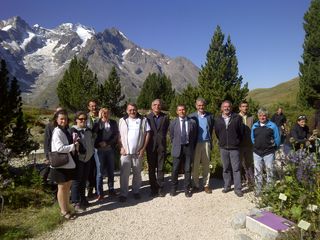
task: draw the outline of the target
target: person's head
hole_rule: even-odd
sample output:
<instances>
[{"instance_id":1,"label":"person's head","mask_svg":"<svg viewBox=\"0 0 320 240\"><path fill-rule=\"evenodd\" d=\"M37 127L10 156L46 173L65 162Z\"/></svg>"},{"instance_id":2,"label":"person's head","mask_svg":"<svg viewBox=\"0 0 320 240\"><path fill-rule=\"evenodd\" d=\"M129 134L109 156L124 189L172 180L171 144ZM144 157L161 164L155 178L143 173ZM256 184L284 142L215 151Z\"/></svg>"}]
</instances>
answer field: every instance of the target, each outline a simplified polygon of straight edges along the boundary
<instances>
[{"instance_id":1,"label":"person's head","mask_svg":"<svg viewBox=\"0 0 320 240\"><path fill-rule=\"evenodd\" d=\"M183 104L179 104L176 109L176 114L177 112L178 117L183 118L185 118L186 114L186 106Z\"/></svg>"},{"instance_id":2,"label":"person's head","mask_svg":"<svg viewBox=\"0 0 320 240\"><path fill-rule=\"evenodd\" d=\"M268 119L268 111L264 108L260 108L258 111L257 115L258 115L259 122L262 123L266 123Z\"/></svg>"},{"instance_id":3,"label":"person's head","mask_svg":"<svg viewBox=\"0 0 320 240\"><path fill-rule=\"evenodd\" d=\"M277 111L277 115L278 113L279 115L283 113L283 109L280 107L278 107Z\"/></svg>"},{"instance_id":4,"label":"person's head","mask_svg":"<svg viewBox=\"0 0 320 240\"><path fill-rule=\"evenodd\" d=\"M54 126L59 126L63 128L65 128L68 124L68 115L66 110L61 110L57 111L54 115L53 119L54 123Z\"/></svg>"},{"instance_id":5,"label":"person's head","mask_svg":"<svg viewBox=\"0 0 320 240\"><path fill-rule=\"evenodd\" d=\"M75 124L78 126L76 127L85 128L86 126L87 115L86 113L82 111L78 111L77 113L76 111L75 118Z\"/></svg>"},{"instance_id":6,"label":"person's head","mask_svg":"<svg viewBox=\"0 0 320 240\"><path fill-rule=\"evenodd\" d=\"M196 107L197 111L201 114L204 114L205 110L206 103L205 99L201 98L198 98L196 101Z\"/></svg>"},{"instance_id":7,"label":"person's head","mask_svg":"<svg viewBox=\"0 0 320 240\"><path fill-rule=\"evenodd\" d=\"M156 99L152 102L151 106L152 112L156 115L157 115L161 112L162 108L162 101L160 99Z\"/></svg>"},{"instance_id":8,"label":"person's head","mask_svg":"<svg viewBox=\"0 0 320 240\"><path fill-rule=\"evenodd\" d=\"M109 109L105 108L101 108L99 112L99 118L101 119L108 120L110 115L110 113Z\"/></svg>"},{"instance_id":9,"label":"person's head","mask_svg":"<svg viewBox=\"0 0 320 240\"><path fill-rule=\"evenodd\" d=\"M247 114L249 109L249 105L247 101L244 100L240 102L239 108L240 114L241 112L244 116L245 115Z\"/></svg>"},{"instance_id":10,"label":"person's head","mask_svg":"<svg viewBox=\"0 0 320 240\"><path fill-rule=\"evenodd\" d=\"M55 113L61 110L63 110L63 108L62 107L58 106L55 111Z\"/></svg>"},{"instance_id":11,"label":"person's head","mask_svg":"<svg viewBox=\"0 0 320 240\"><path fill-rule=\"evenodd\" d=\"M128 103L126 111L129 117L132 118L136 118L137 116L137 105L134 103Z\"/></svg>"},{"instance_id":12,"label":"person's head","mask_svg":"<svg viewBox=\"0 0 320 240\"><path fill-rule=\"evenodd\" d=\"M226 100L222 102L221 107L221 111L223 115L230 115L230 114L232 110L232 103L228 100Z\"/></svg>"},{"instance_id":13,"label":"person's head","mask_svg":"<svg viewBox=\"0 0 320 240\"><path fill-rule=\"evenodd\" d=\"M94 100L89 100L87 108L88 108L88 109L91 114L96 116L98 113L97 102Z\"/></svg>"},{"instance_id":14,"label":"person's head","mask_svg":"<svg viewBox=\"0 0 320 240\"><path fill-rule=\"evenodd\" d=\"M297 119L297 124L302 127L305 127L307 121L307 117L304 115L299 115Z\"/></svg>"}]
</instances>

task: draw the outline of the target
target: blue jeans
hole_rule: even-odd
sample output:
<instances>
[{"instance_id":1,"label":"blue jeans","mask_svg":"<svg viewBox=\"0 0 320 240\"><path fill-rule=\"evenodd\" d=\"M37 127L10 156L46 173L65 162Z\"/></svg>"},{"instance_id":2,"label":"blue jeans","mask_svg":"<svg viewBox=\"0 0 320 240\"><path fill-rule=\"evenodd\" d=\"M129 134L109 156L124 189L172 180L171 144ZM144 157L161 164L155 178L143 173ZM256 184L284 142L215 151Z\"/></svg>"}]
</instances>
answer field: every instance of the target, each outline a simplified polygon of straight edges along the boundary
<instances>
[{"instance_id":1,"label":"blue jeans","mask_svg":"<svg viewBox=\"0 0 320 240\"><path fill-rule=\"evenodd\" d=\"M102 150L98 149L98 159L96 159L96 166L97 170L96 177L96 182L97 194L99 195L103 195L103 176L108 176L108 185L109 191L110 191L114 190L114 167L115 163L114 153L112 149L106 150Z\"/></svg>"},{"instance_id":2,"label":"blue jeans","mask_svg":"<svg viewBox=\"0 0 320 240\"><path fill-rule=\"evenodd\" d=\"M265 165L267 176L267 183L269 184L272 182L273 178L273 170L274 172L273 166L275 155L274 153L269 154L265 156L260 156L255 153L253 153L254 161L254 172L256 188L256 192L259 193L260 193L262 189L263 175L263 164Z\"/></svg>"}]
</instances>

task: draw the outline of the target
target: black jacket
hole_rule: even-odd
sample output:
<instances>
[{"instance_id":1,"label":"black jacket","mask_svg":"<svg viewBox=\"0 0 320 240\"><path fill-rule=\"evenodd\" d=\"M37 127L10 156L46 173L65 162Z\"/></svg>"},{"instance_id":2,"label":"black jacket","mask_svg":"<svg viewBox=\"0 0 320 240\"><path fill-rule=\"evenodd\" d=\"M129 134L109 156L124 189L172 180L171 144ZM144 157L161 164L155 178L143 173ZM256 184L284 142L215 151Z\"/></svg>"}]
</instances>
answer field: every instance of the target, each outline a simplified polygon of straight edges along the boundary
<instances>
[{"instance_id":1,"label":"black jacket","mask_svg":"<svg viewBox=\"0 0 320 240\"><path fill-rule=\"evenodd\" d=\"M241 141L244 134L244 125L242 121L242 119L238 114L234 113L232 113L227 127L224 120L222 116L221 115L216 117L215 120L215 133L219 141L219 147L225 149L238 149Z\"/></svg>"},{"instance_id":2,"label":"black jacket","mask_svg":"<svg viewBox=\"0 0 320 240\"><path fill-rule=\"evenodd\" d=\"M106 142L107 145L112 145L110 146L114 148L117 145L119 137L119 130L117 122L114 120L110 119L109 121L111 134L109 138L108 139L104 139L103 135L104 129L104 124L100 119L96 124L95 129L97 129L97 137L95 141L95 148L99 149L100 148L99 143L102 142Z\"/></svg>"},{"instance_id":3,"label":"black jacket","mask_svg":"<svg viewBox=\"0 0 320 240\"><path fill-rule=\"evenodd\" d=\"M158 127L155 123L154 115L151 111L151 113L146 116L148 117L146 117L150 127L151 128L149 141L147 147L147 151L152 152L156 150L160 152L166 151L166 138L169 126L170 121L167 115L161 112L159 116L161 118Z\"/></svg>"}]
</instances>

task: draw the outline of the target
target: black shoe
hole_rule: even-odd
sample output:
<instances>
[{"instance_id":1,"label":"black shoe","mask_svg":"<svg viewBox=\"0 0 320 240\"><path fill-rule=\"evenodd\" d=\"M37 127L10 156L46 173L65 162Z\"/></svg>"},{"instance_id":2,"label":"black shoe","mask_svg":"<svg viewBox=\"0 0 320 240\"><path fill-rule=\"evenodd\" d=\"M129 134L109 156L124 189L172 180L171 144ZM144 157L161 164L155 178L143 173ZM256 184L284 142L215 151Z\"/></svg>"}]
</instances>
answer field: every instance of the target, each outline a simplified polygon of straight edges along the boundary
<instances>
[{"instance_id":1,"label":"black shoe","mask_svg":"<svg viewBox=\"0 0 320 240\"><path fill-rule=\"evenodd\" d=\"M188 198L192 197L192 192L190 190L186 190L188 191L185 191L185 196Z\"/></svg>"},{"instance_id":2,"label":"black shoe","mask_svg":"<svg viewBox=\"0 0 320 240\"><path fill-rule=\"evenodd\" d=\"M173 188L170 192L170 196L176 196L176 190L174 189Z\"/></svg>"},{"instance_id":3,"label":"black shoe","mask_svg":"<svg viewBox=\"0 0 320 240\"><path fill-rule=\"evenodd\" d=\"M110 197L114 197L118 195L118 194L114 189L110 189L112 190L109 190L108 194Z\"/></svg>"},{"instance_id":4,"label":"black shoe","mask_svg":"<svg viewBox=\"0 0 320 240\"><path fill-rule=\"evenodd\" d=\"M223 188L222 193L227 193L231 191L231 188Z\"/></svg>"},{"instance_id":5,"label":"black shoe","mask_svg":"<svg viewBox=\"0 0 320 240\"><path fill-rule=\"evenodd\" d=\"M81 205L85 207L89 207L90 205L90 203L86 200L82 202Z\"/></svg>"},{"instance_id":6,"label":"black shoe","mask_svg":"<svg viewBox=\"0 0 320 240\"><path fill-rule=\"evenodd\" d=\"M119 202L122 202L123 203L127 201L127 198L124 196L120 196L119 198Z\"/></svg>"},{"instance_id":7,"label":"black shoe","mask_svg":"<svg viewBox=\"0 0 320 240\"><path fill-rule=\"evenodd\" d=\"M134 199L139 200L137 199L141 199L141 197L139 193L135 193L133 194L134 198Z\"/></svg>"},{"instance_id":8,"label":"black shoe","mask_svg":"<svg viewBox=\"0 0 320 240\"><path fill-rule=\"evenodd\" d=\"M200 191L199 187L193 187L192 190L193 193L196 193Z\"/></svg>"},{"instance_id":9,"label":"black shoe","mask_svg":"<svg viewBox=\"0 0 320 240\"><path fill-rule=\"evenodd\" d=\"M243 192L240 190L236 190L235 193L238 197L243 197Z\"/></svg>"},{"instance_id":10,"label":"black shoe","mask_svg":"<svg viewBox=\"0 0 320 240\"><path fill-rule=\"evenodd\" d=\"M166 194L163 189L159 189L158 194L159 197L165 197Z\"/></svg>"},{"instance_id":11,"label":"black shoe","mask_svg":"<svg viewBox=\"0 0 320 240\"><path fill-rule=\"evenodd\" d=\"M151 191L150 195L149 196L153 198L158 196L158 192Z\"/></svg>"}]
</instances>

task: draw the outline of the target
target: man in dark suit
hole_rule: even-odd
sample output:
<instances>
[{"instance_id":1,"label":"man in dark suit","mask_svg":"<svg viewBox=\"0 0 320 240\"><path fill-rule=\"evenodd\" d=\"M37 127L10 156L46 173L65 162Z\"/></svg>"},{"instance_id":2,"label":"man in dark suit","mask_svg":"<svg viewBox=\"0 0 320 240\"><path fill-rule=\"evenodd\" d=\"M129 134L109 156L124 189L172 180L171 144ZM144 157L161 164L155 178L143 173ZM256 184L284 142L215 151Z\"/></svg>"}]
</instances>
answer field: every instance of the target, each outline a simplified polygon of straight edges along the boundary
<instances>
[{"instance_id":1,"label":"man in dark suit","mask_svg":"<svg viewBox=\"0 0 320 240\"><path fill-rule=\"evenodd\" d=\"M194 119L197 124L198 131L197 138L197 143L195 149L195 153L192 170L193 188L193 192L197 192L200 190L199 181L199 167L201 162L202 167L202 171L204 190L206 193L211 194L212 190L209 185L210 175L210 167L209 169L210 164L212 145L212 136L214 124L214 119L213 115L205 110L206 102L204 98L198 98L196 101L196 105L197 111L189 115L190 118Z\"/></svg>"},{"instance_id":2,"label":"man in dark suit","mask_svg":"<svg viewBox=\"0 0 320 240\"><path fill-rule=\"evenodd\" d=\"M215 122L215 132L219 142L220 153L223 166L223 171L224 187L222 191L224 193L231 191L232 177L233 175L234 187L234 192L238 197L242 197L243 195L241 183L241 174L240 172L241 168L239 152L240 143L244 134L244 126L242 122L242 118L237 114L232 112L232 105L230 101L226 100L221 104L221 110L222 114L216 117Z\"/></svg>"},{"instance_id":3,"label":"man in dark suit","mask_svg":"<svg viewBox=\"0 0 320 240\"><path fill-rule=\"evenodd\" d=\"M147 155L148 167L149 179L151 191L151 196L154 197L158 195L163 198L165 195L163 188L164 184L164 174L163 169L166 157L166 137L169 125L169 119L167 115L161 111L162 107L162 103L160 99L156 99L151 103L152 112L146 116L151 129L150 134L149 142L147 146ZM157 178L156 175L156 169L157 171Z\"/></svg>"},{"instance_id":4,"label":"man in dark suit","mask_svg":"<svg viewBox=\"0 0 320 240\"><path fill-rule=\"evenodd\" d=\"M186 116L186 109L185 105L181 104L177 106L176 114L177 112L178 117L171 122L169 127L170 137L172 144L172 152L171 152L173 159L172 179L171 182L172 185L170 195L175 197L178 184L178 177L179 167L181 163L184 163L184 181L185 197L192 197L191 186L191 165L193 161L194 154L194 150L197 138L197 127L196 122L192 119Z\"/></svg>"}]
</instances>

